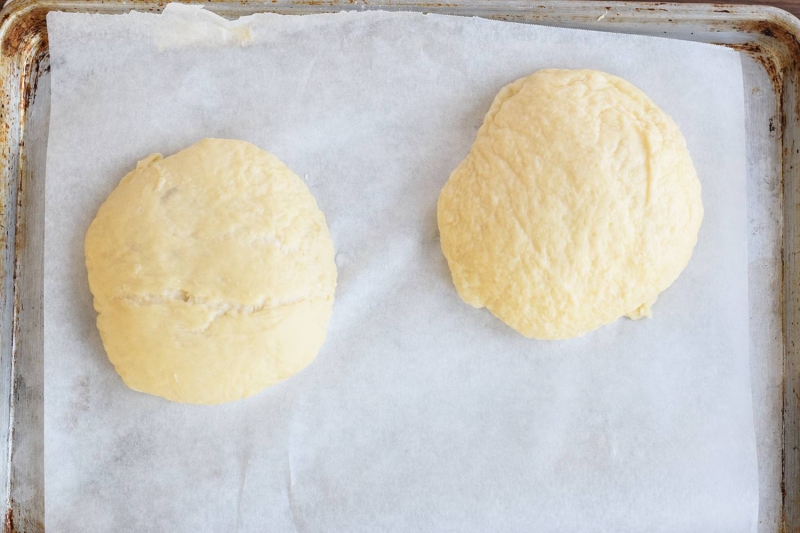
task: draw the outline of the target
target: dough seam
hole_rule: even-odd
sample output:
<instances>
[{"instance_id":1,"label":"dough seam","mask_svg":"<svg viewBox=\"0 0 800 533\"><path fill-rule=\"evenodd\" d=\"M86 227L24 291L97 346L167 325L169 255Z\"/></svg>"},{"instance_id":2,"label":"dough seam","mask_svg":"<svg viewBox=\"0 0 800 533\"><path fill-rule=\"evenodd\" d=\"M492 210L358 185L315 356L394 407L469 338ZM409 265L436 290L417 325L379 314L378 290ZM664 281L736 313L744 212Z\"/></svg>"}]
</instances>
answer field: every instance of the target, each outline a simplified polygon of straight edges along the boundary
<instances>
[{"instance_id":1,"label":"dough seam","mask_svg":"<svg viewBox=\"0 0 800 533\"><path fill-rule=\"evenodd\" d=\"M112 300L123 300L140 307L159 305L182 302L192 305L203 306L218 311L223 314L230 312L237 314L251 315L269 309L276 309L289 306L308 301L319 300L325 300L325 296L309 296L287 299L264 298L255 304L248 305L222 300L212 300L194 296L182 289L165 294L159 294L123 295L112 298Z\"/></svg>"}]
</instances>

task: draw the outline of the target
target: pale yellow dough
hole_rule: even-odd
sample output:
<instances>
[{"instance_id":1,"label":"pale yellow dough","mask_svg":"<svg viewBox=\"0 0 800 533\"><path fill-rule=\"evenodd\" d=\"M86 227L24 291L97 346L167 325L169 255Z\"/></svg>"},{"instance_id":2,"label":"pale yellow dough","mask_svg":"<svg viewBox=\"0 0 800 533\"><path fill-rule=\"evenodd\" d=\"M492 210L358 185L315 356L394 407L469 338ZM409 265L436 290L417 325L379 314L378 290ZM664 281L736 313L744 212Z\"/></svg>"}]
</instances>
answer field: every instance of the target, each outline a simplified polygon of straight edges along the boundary
<instances>
[{"instance_id":1,"label":"pale yellow dough","mask_svg":"<svg viewBox=\"0 0 800 533\"><path fill-rule=\"evenodd\" d=\"M691 257L703 215L700 184L684 139L675 122L641 91L621 78L597 71L552 69L538 71L503 88L494 100L467 158L454 170L438 199L438 218L442 248L461 299L475 307L483 307L528 338L563 339L578 336L627 315L636 318L650 315L650 305L681 273Z\"/></svg>"},{"instance_id":2,"label":"pale yellow dough","mask_svg":"<svg viewBox=\"0 0 800 533\"><path fill-rule=\"evenodd\" d=\"M86 261L98 327L109 358L128 387L179 402L213 404L244 398L293 375L312 362L323 343L332 309L337 275L332 242L324 216L304 182L274 156L244 141L206 139L166 159L157 153L139 162L136 169L125 176L100 208L87 233L85 243Z\"/></svg>"}]
</instances>

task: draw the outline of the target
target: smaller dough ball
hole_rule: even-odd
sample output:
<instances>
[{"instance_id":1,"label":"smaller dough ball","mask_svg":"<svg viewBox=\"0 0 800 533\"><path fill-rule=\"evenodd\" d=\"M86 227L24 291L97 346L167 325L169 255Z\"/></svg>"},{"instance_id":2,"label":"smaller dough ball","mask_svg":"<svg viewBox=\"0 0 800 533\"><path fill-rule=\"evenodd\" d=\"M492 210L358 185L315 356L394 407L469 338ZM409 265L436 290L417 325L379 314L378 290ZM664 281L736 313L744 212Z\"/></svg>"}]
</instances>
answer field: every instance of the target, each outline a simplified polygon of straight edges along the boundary
<instances>
[{"instance_id":1,"label":"smaller dough ball","mask_svg":"<svg viewBox=\"0 0 800 533\"><path fill-rule=\"evenodd\" d=\"M331 315L337 275L332 241L323 215L304 182L274 156L245 141L206 139L166 159L156 153L139 162L136 169L124 177L100 208L86 235L85 248L89 282L97 315L97 325L109 358L128 387L179 402L213 404L245 398L298 372L314 359L326 336L327 324Z\"/></svg>"},{"instance_id":2,"label":"smaller dough ball","mask_svg":"<svg viewBox=\"0 0 800 533\"><path fill-rule=\"evenodd\" d=\"M594 70L542 70L504 87L496 97L466 159L454 170L439 196L438 217L442 248L461 299L475 307L485 307L501 320L527 337L552 340L576 337L626 315L636 318L651 316L650 308L659 294L672 284L690 260L703 215L700 184L684 139L676 124L644 93L621 78Z\"/></svg>"}]
</instances>

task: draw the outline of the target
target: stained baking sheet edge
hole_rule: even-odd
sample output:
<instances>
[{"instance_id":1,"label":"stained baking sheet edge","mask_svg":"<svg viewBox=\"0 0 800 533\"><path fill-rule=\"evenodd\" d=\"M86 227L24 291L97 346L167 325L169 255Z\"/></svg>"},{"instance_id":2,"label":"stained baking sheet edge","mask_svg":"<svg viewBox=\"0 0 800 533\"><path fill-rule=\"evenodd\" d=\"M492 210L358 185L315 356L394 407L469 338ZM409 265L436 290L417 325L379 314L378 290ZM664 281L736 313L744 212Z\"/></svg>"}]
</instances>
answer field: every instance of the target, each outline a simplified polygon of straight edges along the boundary
<instances>
[{"instance_id":1,"label":"stained baking sheet edge","mask_svg":"<svg viewBox=\"0 0 800 533\"><path fill-rule=\"evenodd\" d=\"M748 53L743 62L748 105L748 194L751 320L751 352L762 495L759 532L800 531L800 462L797 448L800 443L800 362L795 346L800 326L795 318L800 305L800 286L794 257L800 249L800 232L796 231L800 147L798 119L797 66L800 61L800 21L775 8L745 6L577 2L559 1L534 4L526 0L462 1L444 4L401 0L385 0L336 2L279 0L260 3L216 2L208 7L231 18L260 11L303 13L372 8L409 10L481 16L523 22L655 35L726 44ZM146 2L96 2L12 0L0 19L0 78L4 87L0 113L0 247L0 451L3 462L0 478L7 502L4 531L44 531L42 333L43 184L49 107L49 61L44 16L49 9L117 13L133 9L159 11L164 5Z\"/></svg>"}]
</instances>

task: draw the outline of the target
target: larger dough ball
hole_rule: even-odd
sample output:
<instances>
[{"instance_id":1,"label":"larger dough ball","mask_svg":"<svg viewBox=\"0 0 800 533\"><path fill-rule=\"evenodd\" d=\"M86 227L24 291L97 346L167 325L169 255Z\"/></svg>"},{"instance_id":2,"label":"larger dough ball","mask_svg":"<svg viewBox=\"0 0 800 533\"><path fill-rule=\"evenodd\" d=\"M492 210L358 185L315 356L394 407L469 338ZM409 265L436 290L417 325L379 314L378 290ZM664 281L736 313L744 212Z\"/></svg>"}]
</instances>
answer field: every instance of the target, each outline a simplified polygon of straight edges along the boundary
<instances>
[{"instance_id":1,"label":"larger dough ball","mask_svg":"<svg viewBox=\"0 0 800 533\"><path fill-rule=\"evenodd\" d=\"M468 304L485 308L525 336L543 339L563 339L577 336L627 315L635 318L650 313L649 306L677 278L690 259L703 215L700 185L684 139L674 121L640 90L618 77L594 70L541 70L502 89L495 99L467 157L453 172L438 199L438 219L442 247L459 294Z\"/></svg>"},{"instance_id":2,"label":"larger dough ball","mask_svg":"<svg viewBox=\"0 0 800 533\"><path fill-rule=\"evenodd\" d=\"M100 333L109 358L126 384L133 389L181 402L212 404L244 398L289 377L311 363L323 343L332 309L337 275L332 241L323 215L304 182L274 156L244 141L207 139L165 159L159 153L140 161L135 170L125 176L100 208L87 233L85 242L86 262Z\"/></svg>"}]
</instances>

